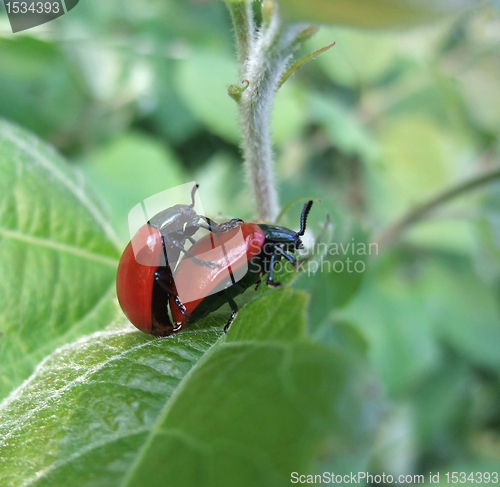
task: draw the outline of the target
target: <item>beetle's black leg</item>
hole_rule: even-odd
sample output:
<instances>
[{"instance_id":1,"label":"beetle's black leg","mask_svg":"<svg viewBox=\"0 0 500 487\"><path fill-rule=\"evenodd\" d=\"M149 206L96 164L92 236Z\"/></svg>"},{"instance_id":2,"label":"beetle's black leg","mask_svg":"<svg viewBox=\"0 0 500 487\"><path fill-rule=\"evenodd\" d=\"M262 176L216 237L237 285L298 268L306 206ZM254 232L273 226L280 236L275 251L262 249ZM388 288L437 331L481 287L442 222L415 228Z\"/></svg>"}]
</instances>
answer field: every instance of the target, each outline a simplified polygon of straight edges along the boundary
<instances>
[{"instance_id":1,"label":"beetle's black leg","mask_svg":"<svg viewBox=\"0 0 500 487\"><path fill-rule=\"evenodd\" d=\"M230 295L226 292L225 293L225 297L228 303L232 310L232 313L228 321L224 327L224 333L227 333L237 314L239 309L236 303Z\"/></svg>"},{"instance_id":2,"label":"beetle's black leg","mask_svg":"<svg viewBox=\"0 0 500 487\"><path fill-rule=\"evenodd\" d=\"M179 298L176 294L174 300L176 305L179 310L184 316L188 317L192 316L188 313L187 312L185 306L181 303Z\"/></svg>"},{"instance_id":3,"label":"beetle's black leg","mask_svg":"<svg viewBox=\"0 0 500 487\"><path fill-rule=\"evenodd\" d=\"M282 248L276 245L274 245L274 248L276 252L277 252L287 259L292 265L296 265L297 261L297 259L283 250Z\"/></svg>"},{"instance_id":4,"label":"beetle's black leg","mask_svg":"<svg viewBox=\"0 0 500 487\"><path fill-rule=\"evenodd\" d=\"M297 265L297 259L288 253L279 246L273 243L274 250L270 260L269 269L269 274L266 283L268 286L275 287L280 287L282 284L274 282L274 268L276 260L282 256L286 258L292 265Z\"/></svg>"},{"instance_id":5,"label":"beetle's black leg","mask_svg":"<svg viewBox=\"0 0 500 487\"><path fill-rule=\"evenodd\" d=\"M210 261L202 260L193 255L192 253L185 249L184 248L180 243L174 240L173 240L171 244L190 258L195 262L200 265L210 267L210 268L221 267L216 262Z\"/></svg>"},{"instance_id":6,"label":"beetle's black leg","mask_svg":"<svg viewBox=\"0 0 500 487\"><path fill-rule=\"evenodd\" d=\"M230 220L226 222L219 224L207 217L202 216L200 217L207 222L208 226L202 224L198 224L198 227L208 230L214 233L223 233L229 230L234 228L243 223L243 220L236 218Z\"/></svg>"},{"instance_id":7,"label":"beetle's black leg","mask_svg":"<svg viewBox=\"0 0 500 487\"><path fill-rule=\"evenodd\" d=\"M259 279L256 283L255 287L255 291L257 291L262 281L262 280L260 277Z\"/></svg>"},{"instance_id":8,"label":"beetle's black leg","mask_svg":"<svg viewBox=\"0 0 500 487\"><path fill-rule=\"evenodd\" d=\"M167 254L165 239L166 237L162 235L161 238L162 242L162 246L163 254L165 260L164 263L165 269L168 269L170 273L170 275L172 271L171 271ZM156 278L156 274L155 272L155 276ZM171 275L169 276L172 277Z\"/></svg>"},{"instance_id":9,"label":"beetle's black leg","mask_svg":"<svg viewBox=\"0 0 500 487\"><path fill-rule=\"evenodd\" d=\"M215 222L209 218L204 216L200 216L200 218L204 220L207 224L207 226L202 224L198 224L198 228L203 228L210 231L211 232L218 233L219 225Z\"/></svg>"},{"instance_id":10,"label":"beetle's black leg","mask_svg":"<svg viewBox=\"0 0 500 487\"><path fill-rule=\"evenodd\" d=\"M235 218L223 223L222 223L218 225L218 231L222 233L235 228L244 223L243 220L239 219L240 218Z\"/></svg>"},{"instance_id":11,"label":"beetle's black leg","mask_svg":"<svg viewBox=\"0 0 500 487\"><path fill-rule=\"evenodd\" d=\"M210 261L202 260L198 258L188 251L184 247L177 239L171 238L167 235L162 235L163 250L166 266L171 268L174 267L178 259L178 255L171 255L172 264L170 267L167 251L167 244L170 249L174 248L181 252L185 254L197 263L197 264L209 267L211 268L220 267L217 263ZM189 236L184 236L184 238L188 240L192 243L196 241Z\"/></svg>"},{"instance_id":12,"label":"beetle's black leg","mask_svg":"<svg viewBox=\"0 0 500 487\"><path fill-rule=\"evenodd\" d=\"M172 238L168 235L162 235L163 252L165 263L165 268L169 270L170 276L171 277L179 259L180 251L183 248L181 244L178 244L177 240ZM170 250L167 252L167 248Z\"/></svg>"},{"instance_id":13,"label":"beetle's black leg","mask_svg":"<svg viewBox=\"0 0 500 487\"><path fill-rule=\"evenodd\" d=\"M164 292L170 296L174 296L174 300L179 310L184 316L188 317L190 316L186 311L185 306L180 302L179 298L175 292L170 288L169 284L172 277L168 271L169 280L162 276L162 271L156 271L155 274L155 280Z\"/></svg>"},{"instance_id":14,"label":"beetle's black leg","mask_svg":"<svg viewBox=\"0 0 500 487\"><path fill-rule=\"evenodd\" d=\"M279 283L274 282L274 266L277 258L279 257L276 252L274 252L271 257L269 271L268 277L266 281L266 284L271 287L281 287L281 284Z\"/></svg>"},{"instance_id":15,"label":"beetle's black leg","mask_svg":"<svg viewBox=\"0 0 500 487\"><path fill-rule=\"evenodd\" d=\"M201 228L209 231L216 234L219 233L220 233L219 228L219 226L213 222L212 223L208 225L200 224L197 225L197 228Z\"/></svg>"}]
</instances>

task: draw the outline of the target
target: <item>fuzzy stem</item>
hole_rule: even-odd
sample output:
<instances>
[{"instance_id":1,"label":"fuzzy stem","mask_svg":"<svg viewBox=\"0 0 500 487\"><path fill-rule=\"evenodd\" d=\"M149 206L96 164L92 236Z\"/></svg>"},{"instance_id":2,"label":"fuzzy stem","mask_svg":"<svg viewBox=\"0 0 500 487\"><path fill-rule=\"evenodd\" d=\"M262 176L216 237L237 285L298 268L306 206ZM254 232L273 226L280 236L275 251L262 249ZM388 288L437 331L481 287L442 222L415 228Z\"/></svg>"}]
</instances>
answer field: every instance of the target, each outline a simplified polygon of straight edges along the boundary
<instances>
[{"instance_id":1,"label":"fuzzy stem","mask_svg":"<svg viewBox=\"0 0 500 487\"><path fill-rule=\"evenodd\" d=\"M245 2L236 3L230 2L227 4L231 17L235 36L238 59L239 71L240 77L243 78L247 63L254 39L255 28L251 1L243 1Z\"/></svg>"},{"instance_id":2,"label":"fuzzy stem","mask_svg":"<svg viewBox=\"0 0 500 487\"><path fill-rule=\"evenodd\" d=\"M243 138L242 145L247 175L253 191L259 219L273 221L279 213L278 195L274 179L274 166L270 128L270 120L275 91L277 84L272 76L275 60L269 55L278 34L279 26L277 17L273 16L268 27L261 32L254 45L244 73L243 78L249 80L249 87L242 96L239 104L240 120Z\"/></svg>"},{"instance_id":3,"label":"fuzzy stem","mask_svg":"<svg viewBox=\"0 0 500 487\"><path fill-rule=\"evenodd\" d=\"M465 193L484 185L495 181L500 180L500 168L496 167L484 173L445 190L427 201L417 206L389 227L380 233L378 237L374 239L380 246L386 246L397 240L406 229L424 218L433 210L443 204Z\"/></svg>"},{"instance_id":4,"label":"fuzzy stem","mask_svg":"<svg viewBox=\"0 0 500 487\"><path fill-rule=\"evenodd\" d=\"M266 0L265 5L265 17L258 33L253 38L248 55L240 72L243 79L248 81L248 88L243 92L239 101L239 111L242 134L242 146L247 176L253 191L259 219L263 220L274 221L279 213L278 194L274 178L274 165L270 127L270 119L275 95L281 78L286 69L288 61L293 51L301 26L282 27L276 5ZM238 59L242 60L243 56L241 52Z\"/></svg>"}]
</instances>

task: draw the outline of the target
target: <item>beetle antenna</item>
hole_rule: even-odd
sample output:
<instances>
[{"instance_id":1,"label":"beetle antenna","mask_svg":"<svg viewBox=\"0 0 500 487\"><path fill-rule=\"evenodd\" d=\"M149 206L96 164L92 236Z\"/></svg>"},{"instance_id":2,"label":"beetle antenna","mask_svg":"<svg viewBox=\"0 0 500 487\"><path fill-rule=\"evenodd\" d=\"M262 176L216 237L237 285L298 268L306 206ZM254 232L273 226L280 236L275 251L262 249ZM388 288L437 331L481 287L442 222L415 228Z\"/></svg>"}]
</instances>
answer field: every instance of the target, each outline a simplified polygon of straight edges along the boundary
<instances>
[{"instance_id":1,"label":"beetle antenna","mask_svg":"<svg viewBox=\"0 0 500 487\"><path fill-rule=\"evenodd\" d=\"M300 230L298 233L299 236L303 236L305 232L307 219L309 213L313 204L313 200L309 200L304 206L301 214L300 223Z\"/></svg>"},{"instance_id":2,"label":"beetle antenna","mask_svg":"<svg viewBox=\"0 0 500 487\"><path fill-rule=\"evenodd\" d=\"M192 208L194 208L195 204L195 194L200 185L196 184L195 185L192 190L191 195L192 202L191 205L188 205Z\"/></svg>"}]
</instances>

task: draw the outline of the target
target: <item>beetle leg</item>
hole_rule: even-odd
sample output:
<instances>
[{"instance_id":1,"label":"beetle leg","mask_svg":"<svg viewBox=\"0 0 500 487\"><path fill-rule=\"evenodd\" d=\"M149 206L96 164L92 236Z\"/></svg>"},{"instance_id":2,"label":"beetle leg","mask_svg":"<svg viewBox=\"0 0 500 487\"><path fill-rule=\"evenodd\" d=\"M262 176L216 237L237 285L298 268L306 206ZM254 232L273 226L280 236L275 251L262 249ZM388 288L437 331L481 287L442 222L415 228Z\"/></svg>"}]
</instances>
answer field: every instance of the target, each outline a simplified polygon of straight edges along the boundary
<instances>
[{"instance_id":1,"label":"beetle leg","mask_svg":"<svg viewBox=\"0 0 500 487\"><path fill-rule=\"evenodd\" d=\"M167 236L162 235L161 239L162 243L162 246L164 261L165 262L160 264L165 267L167 270L168 268L171 274L171 271L167 254L166 241L165 243L166 238L170 244L170 240L165 237ZM156 274L155 272L155 276L156 278Z\"/></svg>"},{"instance_id":2,"label":"beetle leg","mask_svg":"<svg viewBox=\"0 0 500 487\"><path fill-rule=\"evenodd\" d=\"M276 245L275 244L274 248L276 252L280 254L288 260L292 265L296 265L297 261L297 259L288 253L280 247Z\"/></svg>"},{"instance_id":3,"label":"beetle leg","mask_svg":"<svg viewBox=\"0 0 500 487\"><path fill-rule=\"evenodd\" d=\"M219 224L207 217L201 216L200 218L204 219L208 225L206 226L202 224L198 224L198 227L208 230L214 233L223 233L231 229L235 228L243 222L243 220L236 218L230 220L226 222Z\"/></svg>"},{"instance_id":4,"label":"beetle leg","mask_svg":"<svg viewBox=\"0 0 500 487\"><path fill-rule=\"evenodd\" d=\"M225 292L225 296L228 303L232 310L232 313L228 321L224 327L224 333L227 333L237 314L239 309L236 303L232 298L227 292Z\"/></svg>"},{"instance_id":5,"label":"beetle leg","mask_svg":"<svg viewBox=\"0 0 500 487\"><path fill-rule=\"evenodd\" d=\"M278 259L282 256L286 258L292 265L296 266L297 262L296 258L289 254L278 245L273 245L274 251L271 257L270 265L269 274L268 278L266 282L268 286L275 287L279 287L282 285L279 283L275 283L273 279L274 270L274 266L277 259Z\"/></svg>"},{"instance_id":6,"label":"beetle leg","mask_svg":"<svg viewBox=\"0 0 500 487\"><path fill-rule=\"evenodd\" d=\"M271 257L269 269L269 274L266 283L268 286L275 287L280 287L282 284L274 282L274 270L275 262L282 256L286 258L292 265L297 265L297 259L289 254L278 245L273 244L274 251Z\"/></svg>"},{"instance_id":7,"label":"beetle leg","mask_svg":"<svg viewBox=\"0 0 500 487\"><path fill-rule=\"evenodd\" d=\"M158 284L166 294L170 296L174 296L174 300L179 310L184 316L188 317L190 316L186 311L185 306L181 303L179 298L175 292L171 288L167 283L170 282L170 278L168 281L163 277L161 272L157 271L155 274L155 279Z\"/></svg>"},{"instance_id":8,"label":"beetle leg","mask_svg":"<svg viewBox=\"0 0 500 487\"><path fill-rule=\"evenodd\" d=\"M234 218L226 222L219 224L218 228L219 232L225 232L227 231L235 228L243 223L243 220L242 220L238 218Z\"/></svg>"},{"instance_id":9,"label":"beetle leg","mask_svg":"<svg viewBox=\"0 0 500 487\"><path fill-rule=\"evenodd\" d=\"M279 257L276 252L273 252L272 256L271 257L269 271L268 277L266 281L266 284L271 287L279 287L282 285L279 283L274 282L274 267L277 257Z\"/></svg>"},{"instance_id":10,"label":"beetle leg","mask_svg":"<svg viewBox=\"0 0 500 487\"><path fill-rule=\"evenodd\" d=\"M198 264L212 268L221 267L217 263L210 261L202 260L198 258L188 251L184 247L177 239L169 237L168 235L162 235L163 250L166 266L174 267L177 262L178 255L175 256L175 262L170 266L168 257L167 248L173 249L174 248L185 254ZM192 243L196 241L190 236L184 236L184 238L188 240Z\"/></svg>"},{"instance_id":11,"label":"beetle leg","mask_svg":"<svg viewBox=\"0 0 500 487\"><path fill-rule=\"evenodd\" d=\"M215 262L211 261L202 260L198 258L191 253L187 250L178 242L174 240L172 240L172 245L182 252L190 258L195 262L200 265L212 268L219 267L221 266Z\"/></svg>"},{"instance_id":12,"label":"beetle leg","mask_svg":"<svg viewBox=\"0 0 500 487\"><path fill-rule=\"evenodd\" d=\"M197 227L205 229L211 231L209 232L219 233L219 225L215 222L209 218L204 216L200 216L200 218L204 220L207 224L208 225L198 224Z\"/></svg>"},{"instance_id":13,"label":"beetle leg","mask_svg":"<svg viewBox=\"0 0 500 487\"><path fill-rule=\"evenodd\" d=\"M191 315L188 313L187 312L185 307L180 301L179 297L176 294L174 300L176 304L176 305L181 313L185 316L189 318Z\"/></svg>"}]
</instances>

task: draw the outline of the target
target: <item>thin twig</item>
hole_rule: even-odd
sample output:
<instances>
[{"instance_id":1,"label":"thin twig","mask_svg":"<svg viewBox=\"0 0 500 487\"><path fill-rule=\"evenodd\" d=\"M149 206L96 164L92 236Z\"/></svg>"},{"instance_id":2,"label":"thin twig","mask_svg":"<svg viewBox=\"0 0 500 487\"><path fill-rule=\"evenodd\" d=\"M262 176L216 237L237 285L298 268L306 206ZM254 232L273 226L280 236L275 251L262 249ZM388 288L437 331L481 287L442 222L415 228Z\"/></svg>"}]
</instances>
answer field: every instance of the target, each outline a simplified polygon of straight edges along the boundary
<instances>
[{"instance_id":1,"label":"thin twig","mask_svg":"<svg viewBox=\"0 0 500 487\"><path fill-rule=\"evenodd\" d=\"M449 201L470 191L492 182L500 180L500 167L497 166L492 169L477 176L460 183L436 195L427 201L418 205L401 218L380 233L374 240L380 246L384 247L389 245L395 241L405 232L407 228L425 218L432 210Z\"/></svg>"}]
</instances>

